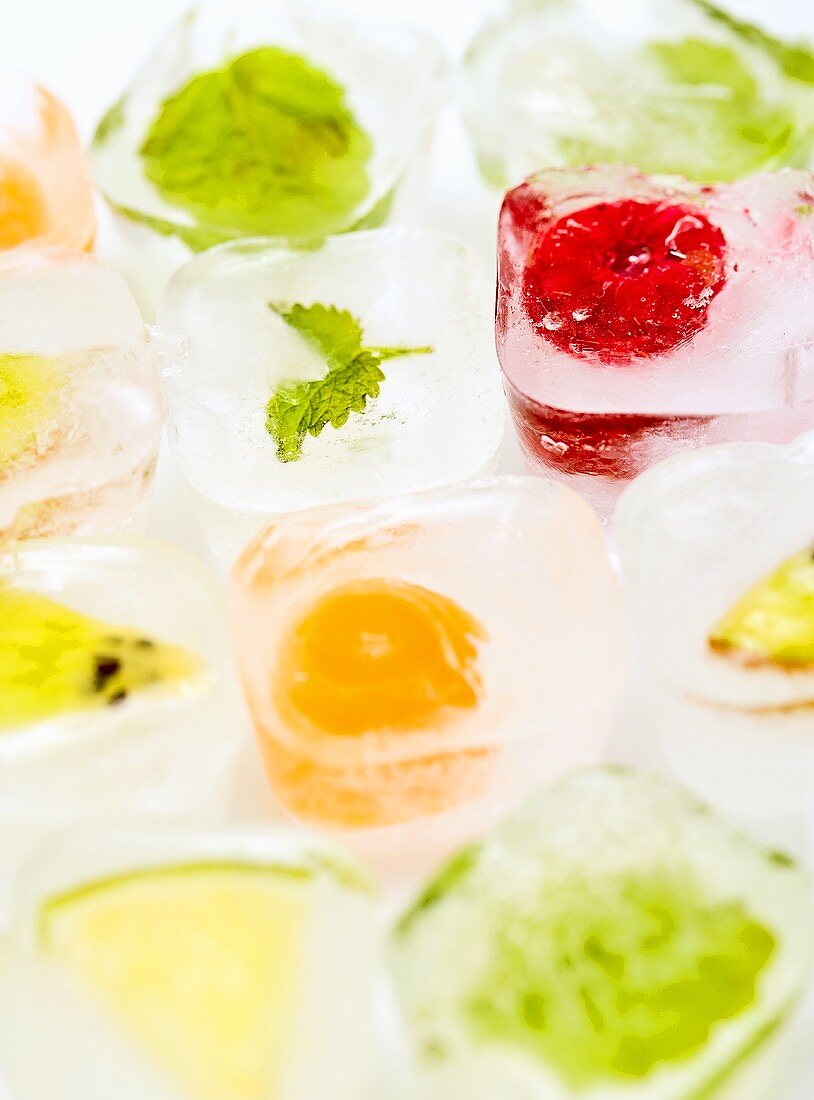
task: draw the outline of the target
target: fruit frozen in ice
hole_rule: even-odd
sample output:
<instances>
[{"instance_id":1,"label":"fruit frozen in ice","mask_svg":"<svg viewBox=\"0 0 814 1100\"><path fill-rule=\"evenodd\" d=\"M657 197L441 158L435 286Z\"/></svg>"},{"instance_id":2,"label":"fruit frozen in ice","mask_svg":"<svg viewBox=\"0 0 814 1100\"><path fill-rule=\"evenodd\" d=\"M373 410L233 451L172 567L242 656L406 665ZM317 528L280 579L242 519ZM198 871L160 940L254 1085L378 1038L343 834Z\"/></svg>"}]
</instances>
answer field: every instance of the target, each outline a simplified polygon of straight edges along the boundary
<instances>
[{"instance_id":1,"label":"fruit frozen in ice","mask_svg":"<svg viewBox=\"0 0 814 1100\"><path fill-rule=\"evenodd\" d=\"M789 858L767 851L734 832L681 789L664 780L620 769L577 772L535 795L482 843L459 854L440 872L397 925L392 944L392 966L428 1096L470 1095L474 1100L511 1093L536 1098L643 1096L675 1099L727 1090L720 1095L772 1095L764 1074L779 1032L805 989L812 953L810 883Z\"/></svg>"},{"instance_id":2,"label":"fruit frozen in ice","mask_svg":"<svg viewBox=\"0 0 814 1100\"><path fill-rule=\"evenodd\" d=\"M93 245L95 230L92 189L85 165L83 149L68 111L49 91L18 74L0 72L0 250L27 244L89 250Z\"/></svg>"},{"instance_id":3,"label":"fruit frozen in ice","mask_svg":"<svg viewBox=\"0 0 814 1100\"><path fill-rule=\"evenodd\" d=\"M805 171L785 171L729 185L700 185L676 178L648 177L627 166L542 171L506 194L500 216L497 345L512 414L523 451L532 467L565 479L607 516L626 480L675 451L738 438L785 442L812 422L814 271L814 175Z\"/></svg>"}]
</instances>

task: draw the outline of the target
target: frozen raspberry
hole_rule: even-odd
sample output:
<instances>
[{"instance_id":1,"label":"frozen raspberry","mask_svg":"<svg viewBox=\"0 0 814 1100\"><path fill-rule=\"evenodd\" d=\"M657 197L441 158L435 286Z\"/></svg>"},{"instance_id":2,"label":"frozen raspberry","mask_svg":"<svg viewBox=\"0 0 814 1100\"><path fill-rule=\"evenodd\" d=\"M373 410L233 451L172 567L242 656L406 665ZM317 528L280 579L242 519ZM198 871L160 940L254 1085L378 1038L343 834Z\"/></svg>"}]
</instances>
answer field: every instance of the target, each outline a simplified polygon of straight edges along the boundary
<instances>
[{"instance_id":1,"label":"frozen raspberry","mask_svg":"<svg viewBox=\"0 0 814 1100\"><path fill-rule=\"evenodd\" d=\"M599 203L543 223L535 216L535 238L529 250L524 279L526 307L533 323L545 338L570 355L595 358L606 364L625 364L636 358L666 354L692 338L706 323L709 304L724 284L725 237L701 212L684 203L629 200Z\"/></svg>"}]
</instances>

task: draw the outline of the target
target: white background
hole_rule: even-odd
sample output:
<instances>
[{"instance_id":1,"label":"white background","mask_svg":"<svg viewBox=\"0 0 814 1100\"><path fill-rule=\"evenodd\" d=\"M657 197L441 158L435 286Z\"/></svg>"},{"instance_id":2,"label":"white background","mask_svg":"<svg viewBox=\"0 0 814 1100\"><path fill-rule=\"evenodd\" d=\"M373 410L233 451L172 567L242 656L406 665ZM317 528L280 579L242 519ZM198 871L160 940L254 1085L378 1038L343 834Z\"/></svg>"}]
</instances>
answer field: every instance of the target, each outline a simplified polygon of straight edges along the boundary
<instances>
[{"instance_id":1,"label":"white background","mask_svg":"<svg viewBox=\"0 0 814 1100\"><path fill-rule=\"evenodd\" d=\"M58 95L70 107L84 137L89 138L100 115L119 96L131 74L170 22L191 5L187 0L0 0L0 66L28 71ZM488 192L477 179L469 149L454 107L449 106L439 123L424 207L418 218L422 224L442 228L470 242L492 266L494 229L499 197ZM335 7L347 13L406 20L433 32L444 42L452 58L457 60L470 36L487 15L503 8L499 0L332 0ZM205 553L170 458L164 453L159 469L158 485L149 520L149 533L181 544L197 553ZM730 10L792 37L814 37L814 0L727 0ZM769 1100L814 1100L814 1002L801 1023L787 1085ZM519 458L513 440L508 439L502 469L520 470ZM10 1099L0 1083L0 1100ZM67 1091L65 1100L83 1100ZM611 8L618 0L605 0Z\"/></svg>"}]
</instances>

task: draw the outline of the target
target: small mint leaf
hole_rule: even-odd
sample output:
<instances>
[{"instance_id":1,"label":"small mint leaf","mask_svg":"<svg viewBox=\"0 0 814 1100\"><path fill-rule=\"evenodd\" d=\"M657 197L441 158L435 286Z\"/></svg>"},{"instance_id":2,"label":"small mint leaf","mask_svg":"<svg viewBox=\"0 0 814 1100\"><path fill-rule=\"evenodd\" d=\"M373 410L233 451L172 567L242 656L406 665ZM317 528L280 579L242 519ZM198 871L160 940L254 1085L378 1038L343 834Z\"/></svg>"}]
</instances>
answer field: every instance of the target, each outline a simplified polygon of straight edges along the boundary
<instances>
[{"instance_id":1,"label":"small mint leaf","mask_svg":"<svg viewBox=\"0 0 814 1100\"><path fill-rule=\"evenodd\" d=\"M318 304L307 307L297 303L287 309L281 305L270 303L269 308L278 315L320 353L324 356L330 366L345 365L362 351L363 332L360 324L349 312Z\"/></svg>"}]
</instances>

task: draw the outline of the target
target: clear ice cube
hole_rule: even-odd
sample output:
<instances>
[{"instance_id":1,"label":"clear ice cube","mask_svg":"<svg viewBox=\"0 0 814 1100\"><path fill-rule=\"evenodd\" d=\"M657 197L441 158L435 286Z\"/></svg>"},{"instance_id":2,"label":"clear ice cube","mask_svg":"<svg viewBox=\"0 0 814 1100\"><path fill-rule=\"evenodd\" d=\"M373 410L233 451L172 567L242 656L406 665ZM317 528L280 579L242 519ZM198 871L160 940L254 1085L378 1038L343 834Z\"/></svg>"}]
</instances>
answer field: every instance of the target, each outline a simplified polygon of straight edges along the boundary
<instances>
[{"instance_id":1,"label":"clear ice cube","mask_svg":"<svg viewBox=\"0 0 814 1100\"><path fill-rule=\"evenodd\" d=\"M377 19L354 22L323 9L280 0L217 0L195 7L163 38L123 95L101 120L93 144L96 180L118 218L125 246L122 260L149 301L190 253L232 238L265 235L293 241L313 241L326 235L384 221L396 194L423 156L447 84L446 63L439 45L425 34Z\"/></svg>"},{"instance_id":2,"label":"clear ice cube","mask_svg":"<svg viewBox=\"0 0 814 1100\"><path fill-rule=\"evenodd\" d=\"M0 557L0 866L6 876L39 832L78 820L103 821L126 814L222 816L231 795L232 768L246 727L231 661L221 597L208 571L188 554L156 542L133 539L113 542L78 538L69 542L42 540L18 544Z\"/></svg>"},{"instance_id":3,"label":"clear ice cube","mask_svg":"<svg viewBox=\"0 0 814 1100\"><path fill-rule=\"evenodd\" d=\"M8 250L0 259L0 541L15 537L116 534L140 527L151 486L162 431L163 409L158 351L149 339L135 301L122 278L83 253L25 249Z\"/></svg>"},{"instance_id":4,"label":"clear ice cube","mask_svg":"<svg viewBox=\"0 0 814 1100\"><path fill-rule=\"evenodd\" d=\"M625 645L615 579L596 517L573 492L538 479L500 478L468 487L374 502L305 510L281 519L256 536L237 564L231 581L232 613L243 682L272 788L279 802L294 815L333 829L388 867L415 865L482 831L532 785L577 765L599 761L625 673Z\"/></svg>"},{"instance_id":5,"label":"clear ice cube","mask_svg":"<svg viewBox=\"0 0 814 1100\"><path fill-rule=\"evenodd\" d=\"M713 1093L726 1100L755 1100L775 1095L784 1054L783 1027L804 991L812 958L812 911L808 876L789 859L748 841L678 787L654 776L612 768L575 773L533 796L482 844L463 850L432 880L396 926L392 944L392 966L427 1100L446 1097L566 1100L570 1097L669 1100Z\"/></svg>"},{"instance_id":6,"label":"clear ice cube","mask_svg":"<svg viewBox=\"0 0 814 1100\"><path fill-rule=\"evenodd\" d=\"M0 72L0 210L0 249L11 248L26 243L86 250L93 245L95 230L92 189L80 140L68 111L49 91L17 73Z\"/></svg>"},{"instance_id":7,"label":"clear ice cube","mask_svg":"<svg viewBox=\"0 0 814 1100\"><path fill-rule=\"evenodd\" d=\"M676 451L737 438L785 442L812 424L814 407L814 178L810 172L787 170L729 185L708 186L645 176L630 168L593 167L540 172L505 196L500 222L497 340L510 405L521 444L531 466L569 481L606 515L628 479Z\"/></svg>"},{"instance_id":8,"label":"clear ice cube","mask_svg":"<svg viewBox=\"0 0 814 1100\"><path fill-rule=\"evenodd\" d=\"M482 172L488 181L503 190L543 167L591 164L629 164L651 173L679 174L701 181L733 180L780 166L804 166L814 151L814 51L803 43L786 43L702 0L517 0L505 15L485 27L470 46L465 68L464 113Z\"/></svg>"},{"instance_id":9,"label":"clear ice cube","mask_svg":"<svg viewBox=\"0 0 814 1100\"><path fill-rule=\"evenodd\" d=\"M671 764L696 790L746 821L799 818L814 785L814 732L810 710L814 695L814 657L806 650L807 631L814 632L808 565L814 543L814 438L810 432L785 447L759 443L728 444L677 456L644 473L624 494L617 513L616 528L626 601L637 647L650 678L656 727Z\"/></svg>"},{"instance_id":10,"label":"clear ice cube","mask_svg":"<svg viewBox=\"0 0 814 1100\"><path fill-rule=\"evenodd\" d=\"M289 250L267 241L235 242L198 257L174 277L159 311L160 326L172 339L184 342L187 352L166 382L169 407L169 439L180 469L190 486L204 530L219 560L229 563L263 523L276 514L312 505L453 484L492 470L504 428L504 406L490 332L491 290L476 256L452 239L418 230L382 229L328 239L320 248ZM286 395L294 393L290 403L309 415L301 423L316 429L323 408L334 418L314 434L285 431ZM344 377L328 395L310 397L308 383ZM367 387L371 348L382 377ZM268 428L269 403L277 394L278 424ZM316 342L318 324L327 318L331 328L323 344ZM416 353L386 356L395 348Z\"/></svg>"},{"instance_id":11,"label":"clear ice cube","mask_svg":"<svg viewBox=\"0 0 814 1100\"><path fill-rule=\"evenodd\" d=\"M269 1097L328 1097L355 1100L367 1085L371 1058L371 986L377 939L367 873L334 849L284 830L207 832L176 827L114 828L101 836L82 831L54 843L26 866L19 880L14 917L0 972L0 1051L17 1100L62 1100L68 1091L90 1100L264 1100Z\"/></svg>"}]
</instances>

